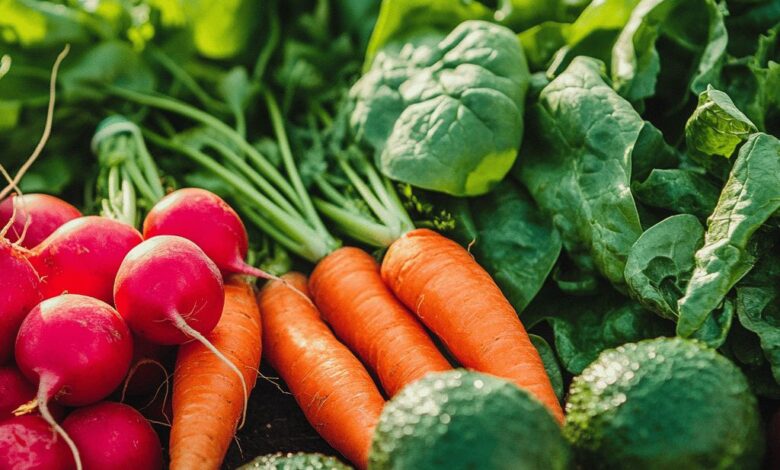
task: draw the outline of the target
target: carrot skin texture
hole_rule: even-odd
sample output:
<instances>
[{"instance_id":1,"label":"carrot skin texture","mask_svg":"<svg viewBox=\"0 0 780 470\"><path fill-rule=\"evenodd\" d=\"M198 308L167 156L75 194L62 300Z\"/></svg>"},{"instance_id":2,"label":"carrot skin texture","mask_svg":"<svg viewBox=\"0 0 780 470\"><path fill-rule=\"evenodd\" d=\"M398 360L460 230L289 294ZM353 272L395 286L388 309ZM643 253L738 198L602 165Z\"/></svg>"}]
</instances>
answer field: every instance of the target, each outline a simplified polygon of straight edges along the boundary
<instances>
[{"instance_id":1,"label":"carrot skin texture","mask_svg":"<svg viewBox=\"0 0 780 470\"><path fill-rule=\"evenodd\" d=\"M373 433L385 402L375 384L362 364L343 344L338 341L321 318L317 309L289 287L277 281L270 281L260 292L258 297L263 323L263 341L266 351L266 358L283 379L301 407L308 420L327 442L360 468L366 468ZM290 273L282 277L293 287L308 295L305 276L298 273Z\"/></svg>"},{"instance_id":2,"label":"carrot skin texture","mask_svg":"<svg viewBox=\"0 0 780 470\"><path fill-rule=\"evenodd\" d=\"M394 295L383 282L378 264L371 255L362 250L352 247L345 247L337 250L318 263L309 280L309 288L322 317L331 327L339 338L370 368L375 371L383 388L389 396L395 395L401 388L431 372L446 371L452 368L419 321Z\"/></svg>"},{"instance_id":3,"label":"carrot skin texture","mask_svg":"<svg viewBox=\"0 0 780 470\"><path fill-rule=\"evenodd\" d=\"M403 303L408 307L441 339L452 354L466 367L507 379L529 392L545 405L559 422L563 422L563 411L555 395L541 359L513 308L490 276L463 247L431 230L417 229L406 234L391 245L384 258L381 270L384 281Z\"/></svg>"},{"instance_id":4,"label":"carrot skin texture","mask_svg":"<svg viewBox=\"0 0 780 470\"><path fill-rule=\"evenodd\" d=\"M219 469L232 440L243 411L243 394L241 384L236 374L201 343L195 341L182 345L179 349L174 373L173 392L173 419L170 438L170 469ZM249 391L254 387L261 358L261 324L260 315L251 285L234 276L225 282L225 303L221 319L217 325L206 337L221 352L242 371Z\"/></svg>"}]
</instances>

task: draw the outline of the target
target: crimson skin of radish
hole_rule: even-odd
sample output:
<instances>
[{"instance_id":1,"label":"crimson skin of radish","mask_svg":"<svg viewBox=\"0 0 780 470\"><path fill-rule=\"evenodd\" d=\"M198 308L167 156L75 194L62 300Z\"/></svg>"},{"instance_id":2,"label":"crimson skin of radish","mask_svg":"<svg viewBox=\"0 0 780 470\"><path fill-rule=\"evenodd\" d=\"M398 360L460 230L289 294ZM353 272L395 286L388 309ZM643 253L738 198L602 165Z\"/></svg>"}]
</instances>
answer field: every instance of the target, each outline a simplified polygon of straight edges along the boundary
<instances>
[{"instance_id":1,"label":"crimson skin of radish","mask_svg":"<svg viewBox=\"0 0 780 470\"><path fill-rule=\"evenodd\" d=\"M97 402L110 394L122 381L128 370L132 355L132 337L124 320L111 306L99 300L81 295L66 294L42 302L30 312L23 322L16 340L15 354L18 367L29 380L38 385L38 404L54 399L61 404L69 406L82 406Z\"/></svg>"},{"instance_id":2,"label":"crimson skin of radish","mask_svg":"<svg viewBox=\"0 0 780 470\"><path fill-rule=\"evenodd\" d=\"M22 374L15 366L9 365L0 367L0 421L13 416L13 411L22 405L29 402L35 398L35 388Z\"/></svg>"},{"instance_id":3,"label":"crimson skin of radish","mask_svg":"<svg viewBox=\"0 0 780 470\"><path fill-rule=\"evenodd\" d=\"M143 226L144 239L162 235L173 235L185 238L197 244L217 266L224 275L233 274L243 274L263 278L272 278L268 274L247 264L245 260L248 249L248 236L244 225L237 213L222 199L212 192L198 188L184 188L173 192L162 199L153 207L146 217Z\"/></svg>"},{"instance_id":4,"label":"crimson skin of radish","mask_svg":"<svg viewBox=\"0 0 780 470\"><path fill-rule=\"evenodd\" d=\"M0 364L5 364L11 359L14 341L20 325L28 312L42 300L39 277L32 265L19 250L0 237Z\"/></svg>"},{"instance_id":5,"label":"crimson skin of radish","mask_svg":"<svg viewBox=\"0 0 780 470\"><path fill-rule=\"evenodd\" d=\"M13 216L14 220L5 238L14 243L24 234L21 246L31 249L39 244L58 228L67 222L82 216L81 212L74 206L54 196L43 194L30 193L21 196L13 195L0 202L0 226L5 226ZM29 225L25 233L25 224Z\"/></svg>"},{"instance_id":6,"label":"crimson skin of radish","mask_svg":"<svg viewBox=\"0 0 780 470\"><path fill-rule=\"evenodd\" d=\"M158 470L162 468L162 451L159 439L149 422L135 409L125 404L113 402L101 402L90 406L74 410L61 425L74 442L79 450L84 470L101 470L105 469L120 470Z\"/></svg>"},{"instance_id":7,"label":"crimson skin of radish","mask_svg":"<svg viewBox=\"0 0 780 470\"><path fill-rule=\"evenodd\" d=\"M224 289L221 275L217 267L196 244L178 236L158 236L147 240L131 250L122 263L117 274L114 289L114 300L118 311L124 318L134 333L145 339L158 344L167 345L182 344L210 332L220 319L224 302Z\"/></svg>"},{"instance_id":8,"label":"crimson skin of radish","mask_svg":"<svg viewBox=\"0 0 780 470\"><path fill-rule=\"evenodd\" d=\"M75 466L71 453L66 443L59 435L55 434L47 422L39 416L26 415L11 418L0 422L0 468L5 469L67 470L73 470Z\"/></svg>"},{"instance_id":9,"label":"crimson skin of radish","mask_svg":"<svg viewBox=\"0 0 780 470\"><path fill-rule=\"evenodd\" d=\"M85 216L68 222L59 228L33 250L32 255L28 258L42 279L41 292L46 299L65 293L86 295L109 303L113 301L113 283L118 269L123 259L130 250L142 242L142 235L134 228L121 222L97 216Z\"/></svg>"}]
</instances>

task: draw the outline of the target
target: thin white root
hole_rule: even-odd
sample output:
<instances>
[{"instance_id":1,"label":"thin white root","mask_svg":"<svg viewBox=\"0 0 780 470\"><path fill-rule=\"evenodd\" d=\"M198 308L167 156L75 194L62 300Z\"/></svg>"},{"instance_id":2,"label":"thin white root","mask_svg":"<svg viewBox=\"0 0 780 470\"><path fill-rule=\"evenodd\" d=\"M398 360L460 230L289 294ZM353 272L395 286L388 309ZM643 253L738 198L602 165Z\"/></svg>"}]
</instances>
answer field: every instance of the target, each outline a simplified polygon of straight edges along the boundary
<instances>
[{"instance_id":1,"label":"thin white root","mask_svg":"<svg viewBox=\"0 0 780 470\"><path fill-rule=\"evenodd\" d=\"M56 421L50 413L47 401L47 391L45 387L40 387L38 394L38 407L42 417L63 439L70 449L75 461L77 470L83 470L80 454L75 444L70 437Z\"/></svg>"},{"instance_id":2,"label":"thin white root","mask_svg":"<svg viewBox=\"0 0 780 470\"><path fill-rule=\"evenodd\" d=\"M246 421L248 398L248 390L244 376L235 364L233 363L206 338L200 332L189 326L183 316L179 312L172 315L175 326L189 336L198 341L209 350L230 368L234 371L239 378L242 385L244 401L241 420L237 429L242 429Z\"/></svg>"},{"instance_id":3,"label":"thin white root","mask_svg":"<svg viewBox=\"0 0 780 470\"><path fill-rule=\"evenodd\" d=\"M123 386L120 398L120 403L125 401L127 389L133 377L137 372L139 368L145 365L152 364L161 369L165 378L158 388L154 395L146 406L148 406L156 399L162 385L166 385L166 395L167 397L168 379L168 373L166 368L158 361L147 357L136 362L130 370L129 370Z\"/></svg>"},{"instance_id":4,"label":"thin white root","mask_svg":"<svg viewBox=\"0 0 780 470\"><path fill-rule=\"evenodd\" d=\"M24 175L41 154L51 133L56 95L56 81L59 68L62 62L67 55L71 46L67 44L57 57L53 66L50 80L49 95L50 96L44 129L43 133L36 147L33 152L17 173L13 180L13 184L8 186L0 191L0 200L5 198L14 186L18 185Z\"/></svg>"}]
</instances>

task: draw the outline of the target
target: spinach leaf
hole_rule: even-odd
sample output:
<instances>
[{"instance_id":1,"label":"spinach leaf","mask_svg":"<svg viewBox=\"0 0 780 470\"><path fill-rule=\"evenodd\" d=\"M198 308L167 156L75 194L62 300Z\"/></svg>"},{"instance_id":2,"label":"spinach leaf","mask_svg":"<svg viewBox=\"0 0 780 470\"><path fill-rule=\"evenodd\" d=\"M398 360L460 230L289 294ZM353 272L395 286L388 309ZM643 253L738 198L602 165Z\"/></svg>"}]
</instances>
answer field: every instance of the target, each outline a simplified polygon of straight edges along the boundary
<instances>
[{"instance_id":1,"label":"spinach leaf","mask_svg":"<svg viewBox=\"0 0 780 470\"><path fill-rule=\"evenodd\" d=\"M646 180L632 183L632 190L637 199L646 206L662 209L675 213L691 214L704 221L712 212L717 204L720 188L708 177L695 171L686 169L653 169Z\"/></svg>"},{"instance_id":2,"label":"spinach leaf","mask_svg":"<svg viewBox=\"0 0 780 470\"><path fill-rule=\"evenodd\" d=\"M504 181L489 194L469 201L470 208L476 231L471 250L478 262L488 271L518 312L522 311L536 295L555 264L561 249L561 239L551 220L542 214L536 207L526 190L508 181Z\"/></svg>"},{"instance_id":3,"label":"spinach leaf","mask_svg":"<svg viewBox=\"0 0 780 470\"><path fill-rule=\"evenodd\" d=\"M633 11L630 18L613 47L611 64L612 76L616 90L629 101L639 102L655 94L660 72L672 77L671 81L661 79L667 85L677 89L663 91L671 104L679 104L689 88L698 94L719 72L725 57L727 34L723 21L723 12L714 0L686 1L677 0L642 0ZM674 50L661 57L657 47L658 39L663 37L663 44ZM707 20L701 21L702 11L706 12ZM662 65L662 59L670 62Z\"/></svg>"},{"instance_id":4,"label":"spinach leaf","mask_svg":"<svg viewBox=\"0 0 780 470\"><path fill-rule=\"evenodd\" d=\"M763 354L769 362L776 382L780 385L780 266L777 262L778 251L777 246L773 250L763 256L755 268L736 286L736 311L740 324L758 336Z\"/></svg>"},{"instance_id":5,"label":"spinach leaf","mask_svg":"<svg viewBox=\"0 0 780 470\"><path fill-rule=\"evenodd\" d=\"M533 334L529 334L532 343L539 353L542 359L547 374L550 379L553 390L559 401L563 402L564 393L563 376L557 359L555 353L552 348L543 337Z\"/></svg>"},{"instance_id":6,"label":"spinach leaf","mask_svg":"<svg viewBox=\"0 0 780 470\"><path fill-rule=\"evenodd\" d=\"M610 52L615 41L628 20L632 11L640 0L606 0L598 2L590 2L573 23L544 22L520 34L521 41L529 56L529 62L535 66L551 65L548 71L551 75L557 75L565 69L574 57L584 55L600 59L609 65L611 58ZM542 45L533 52L528 52L535 44Z\"/></svg>"},{"instance_id":7,"label":"spinach leaf","mask_svg":"<svg viewBox=\"0 0 780 470\"><path fill-rule=\"evenodd\" d=\"M405 40L409 34L418 35L428 32L446 32L451 30L461 23L468 20L490 20L493 12L480 2L466 2L446 0L383 0L380 9L377 21L367 47L364 65L364 72L369 69L378 53L390 43Z\"/></svg>"},{"instance_id":8,"label":"spinach leaf","mask_svg":"<svg viewBox=\"0 0 780 470\"><path fill-rule=\"evenodd\" d=\"M516 171L542 210L550 215L561 234L564 246L574 262L585 271L598 270L619 289L623 289L625 283L623 275L627 255L642 229L630 188L632 156L645 123L628 102L617 95L604 79L600 62L589 58L579 57L541 92L538 102L529 113L529 131L522 147Z\"/></svg>"},{"instance_id":9,"label":"spinach leaf","mask_svg":"<svg viewBox=\"0 0 780 470\"><path fill-rule=\"evenodd\" d=\"M468 21L458 26L443 39L435 36L416 37L414 41L400 48L388 47L378 54L371 68L352 88L351 95L356 102L351 121L357 135L375 148L377 166L389 178L423 188L460 196L484 194L504 177L514 162L523 132L523 115L524 99L530 77L519 42L511 30L484 21Z\"/></svg>"},{"instance_id":10,"label":"spinach leaf","mask_svg":"<svg viewBox=\"0 0 780 470\"><path fill-rule=\"evenodd\" d=\"M546 309L544 317L553 327L555 347L563 367L572 374L578 374L603 351L626 343L654 337L674 335L673 324L644 309L641 305L612 291L607 290L591 297L567 297L558 295L558 299L536 308Z\"/></svg>"},{"instance_id":11,"label":"spinach leaf","mask_svg":"<svg viewBox=\"0 0 780 470\"><path fill-rule=\"evenodd\" d=\"M630 295L647 308L665 318L673 320L677 319L677 302L682 296L694 266L693 257L698 247L702 244L705 230L695 216L682 214L665 219L644 232L632 247L626 262L625 275Z\"/></svg>"},{"instance_id":12,"label":"spinach leaf","mask_svg":"<svg viewBox=\"0 0 780 470\"><path fill-rule=\"evenodd\" d=\"M740 150L713 214L710 218L704 244L695 254L695 268L683 298L678 303L679 318L677 331L680 336L688 337L693 336L718 313L713 313L723 301L727 293L752 267L755 260L749 249L749 243L754 232L780 208L780 140L766 134L758 133L752 135Z\"/></svg>"},{"instance_id":13,"label":"spinach leaf","mask_svg":"<svg viewBox=\"0 0 780 470\"><path fill-rule=\"evenodd\" d=\"M699 96L698 106L688 121L685 128L686 143L689 150L705 157L719 156L729 158L740 144L747 140L748 136L757 130L755 126L746 115L739 110L727 94L708 86Z\"/></svg>"}]
</instances>

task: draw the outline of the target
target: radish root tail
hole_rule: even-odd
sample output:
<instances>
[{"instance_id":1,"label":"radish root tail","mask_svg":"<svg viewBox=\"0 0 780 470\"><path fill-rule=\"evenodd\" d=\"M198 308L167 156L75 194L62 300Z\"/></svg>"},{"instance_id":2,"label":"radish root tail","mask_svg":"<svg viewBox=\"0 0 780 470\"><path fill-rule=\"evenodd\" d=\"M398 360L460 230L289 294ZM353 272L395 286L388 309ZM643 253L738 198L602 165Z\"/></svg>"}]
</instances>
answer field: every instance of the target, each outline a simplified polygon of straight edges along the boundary
<instances>
[{"instance_id":1,"label":"radish root tail","mask_svg":"<svg viewBox=\"0 0 780 470\"><path fill-rule=\"evenodd\" d=\"M80 454L74 442L61 426L56 421L51 414L48 408L47 398L48 396L48 390L44 387L40 387L38 394L38 407L42 417L66 443L70 449L76 464L76 470L83 470Z\"/></svg>"},{"instance_id":2,"label":"radish root tail","mask_svg":"<svg viewBox=\"0 0 780 470\"><path fill-rule=\"evenodd\" d=\"M243 404L241 420L238 427L239 430L244 426L246 419L248 399L248 388L244 376L237 366L232 362L221 352L204 336L200 332L189 326L183 316L176 312L173 316L173 320L176 327L186 334L199 342L216 356L230 368L239 378L242 385L244 402Z\"/></svg>"}]
</instances>

